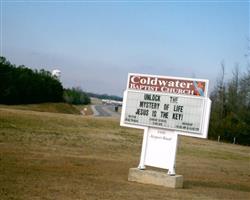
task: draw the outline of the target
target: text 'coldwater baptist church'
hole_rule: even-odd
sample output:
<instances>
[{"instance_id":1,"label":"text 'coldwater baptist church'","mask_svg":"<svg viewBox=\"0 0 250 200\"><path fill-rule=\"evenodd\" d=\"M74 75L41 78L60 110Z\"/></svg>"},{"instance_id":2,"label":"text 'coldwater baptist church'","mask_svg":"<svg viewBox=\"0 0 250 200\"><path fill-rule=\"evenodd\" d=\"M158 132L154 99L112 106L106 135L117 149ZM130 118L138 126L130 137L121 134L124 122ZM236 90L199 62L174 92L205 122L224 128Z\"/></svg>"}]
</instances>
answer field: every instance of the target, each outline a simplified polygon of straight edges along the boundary
<instances>
[{"instance_id":1,"label":"text 'coldwater baptist church'","mask_svg":"<svg viewBox=\"0 0 250 200\"><path fill-rule=\"evenodd\" d=\"M128 83L128 87L126 88L137 90L141 90L159 92L169 93L180 94L198 96L206 96L207 89L206 82L204 81L196 81L184 79L175 79L163 77L146 76L142 76L138 75L134 74L136 75L130 75L129 78Z\"/></svg>"}]
</instances>

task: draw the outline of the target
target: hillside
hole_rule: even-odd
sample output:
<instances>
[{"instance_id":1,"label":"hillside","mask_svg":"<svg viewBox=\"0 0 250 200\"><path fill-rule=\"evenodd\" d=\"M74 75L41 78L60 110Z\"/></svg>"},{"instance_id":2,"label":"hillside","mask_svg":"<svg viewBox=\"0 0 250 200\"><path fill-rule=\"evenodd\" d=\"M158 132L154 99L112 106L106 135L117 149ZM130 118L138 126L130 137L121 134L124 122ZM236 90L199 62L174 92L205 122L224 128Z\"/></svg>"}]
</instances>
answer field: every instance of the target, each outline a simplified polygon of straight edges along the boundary
<instances>
[{"instance_id":1,"label":"hillside","mask_svg":"<svg viewBox=\"0 0 250 200\"><path fill-rule=\"evenodd\" d=\"M106 118L98 118L76 115L58 113L40 112L16 109L16 107L0 107L0 199L61 199L112 199L196 199L249 199L250 193L250 147L242 146L186 137L180 137L177 155L176 172L184 176L184 189L177 190L156 186L127 182L128 169L137 166L139 161L143 131L119 127L118 119Z\"/></svg>"},{"instance_id":2,"label":"hillside","mask_svg":"<svg viewBox=\"0 0 250 200\"><path fill-rule=\"evenodd\" d=\"M0 108L7 108L25 110L29 110L43 112L61 113L70 114L81 114L78 108L77 107L67 103L42 103L38 104L34 104L16 105L6 105L0 104Z\"/></svg>"}]
</instances>

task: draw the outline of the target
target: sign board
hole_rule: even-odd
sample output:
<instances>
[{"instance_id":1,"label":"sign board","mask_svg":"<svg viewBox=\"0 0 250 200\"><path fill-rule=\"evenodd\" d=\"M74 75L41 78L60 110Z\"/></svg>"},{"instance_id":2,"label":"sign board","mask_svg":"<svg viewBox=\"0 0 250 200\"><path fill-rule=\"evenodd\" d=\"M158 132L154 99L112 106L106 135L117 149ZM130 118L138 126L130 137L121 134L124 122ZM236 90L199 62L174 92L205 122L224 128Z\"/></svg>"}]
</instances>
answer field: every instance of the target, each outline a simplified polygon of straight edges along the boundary
<instances>
[{"instance_id":1,"label":"sign board","mask_svg":"<svg viewBox=\"0 0 250 200\"><path fill-rule=\"evenodd\" d=\"M141 169L145 168L145 165L168 169L170 174L176 174L174 169L177 141L178 135L184 135L203 138L207 138L208 126L210 112L211 100L207 97L208 89L208 80L161 76L138 74L129 74L128 77L127 89L124 93L122 111L120 125L130 127L144 129L144 133L141 156L139 167Z\"/></svg>"},{"instance_id":2,"label":"sign board","mask_svg":"<svg viewBox=\"0 0 250 200\"><path fill-rule=\"evenodd\" d=\"M128 80L127 89L124 93L123 104L121 119L121 125L130 127L143 129L146 127L151 127L167 129L177 131L179 135L184 135L203 138L207 137L211 101L207 96L208 80L172 77L168 77L140 74L128 74Z\"/></svg>"},{"instance_id":3,"label":"sign board","mask_svg":"<svg viewBox=\"0 0 250 200\"><path fill-rule=\"evenodd\" d=\"M127 91L126 107L124 119L124 123L129 124L148 126L150 127L165 128L175 130L186 131L198 134L202 134L202 124L203 108L205 104L205 100L202 98L197 98L182 96L165 94L144 92L131 91Z\"/></svg>"}]
</instances>

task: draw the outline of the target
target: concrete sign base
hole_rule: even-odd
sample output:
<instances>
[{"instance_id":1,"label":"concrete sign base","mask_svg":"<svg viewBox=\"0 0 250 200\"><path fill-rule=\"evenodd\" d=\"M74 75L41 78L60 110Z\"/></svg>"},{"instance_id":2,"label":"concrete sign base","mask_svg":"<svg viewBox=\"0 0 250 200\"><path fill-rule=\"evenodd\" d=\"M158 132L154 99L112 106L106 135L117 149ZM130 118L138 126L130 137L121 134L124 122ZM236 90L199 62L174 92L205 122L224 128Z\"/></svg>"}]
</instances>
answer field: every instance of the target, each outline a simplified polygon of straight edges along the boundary
<instances>
[{"instance_id":1,"label":"concrete sign base","mask_svg":"<svg viewBox=\"0 0 250 200\"><path fill-rule=\"evenodd\" d=\"M162 172L150 170L141 170L137 168L130 168L129 171L128 180L146 184L151 184L156 185L173 188L183 188L183 176L181 175L177 175L171 176L166 173L167 172Z\"/></svg>"}]
</instances>

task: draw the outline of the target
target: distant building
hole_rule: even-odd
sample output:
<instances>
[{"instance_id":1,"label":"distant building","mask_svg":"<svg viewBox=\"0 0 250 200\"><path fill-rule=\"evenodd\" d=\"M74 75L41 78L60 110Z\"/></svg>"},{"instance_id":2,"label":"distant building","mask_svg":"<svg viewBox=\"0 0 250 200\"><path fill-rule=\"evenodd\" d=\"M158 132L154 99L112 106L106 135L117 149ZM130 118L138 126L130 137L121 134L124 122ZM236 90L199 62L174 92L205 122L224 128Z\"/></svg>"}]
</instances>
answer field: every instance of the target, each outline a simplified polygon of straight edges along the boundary
<instances>
[{"instance_id":1,"label":"distant building","mask_svg":"<svg viewBox=\"0 0 250 200\"><path fill-rule=\"evenodd\" d=\"M111 100L107 99L102 99L102 104L113 105L118 106L122 106L122 101Z\"/></svg>"},{"instance_id":2,"label":"distant building","mask_svg":"<svg viewBox=\"0 0 250 200\"><path fill-rule=\"evenodd\" d=\"M61 71L59 69L55 69L53 70L52 71L52 76L56 77L59 81L61 77Z\"/></svg>"}]
</instances>

